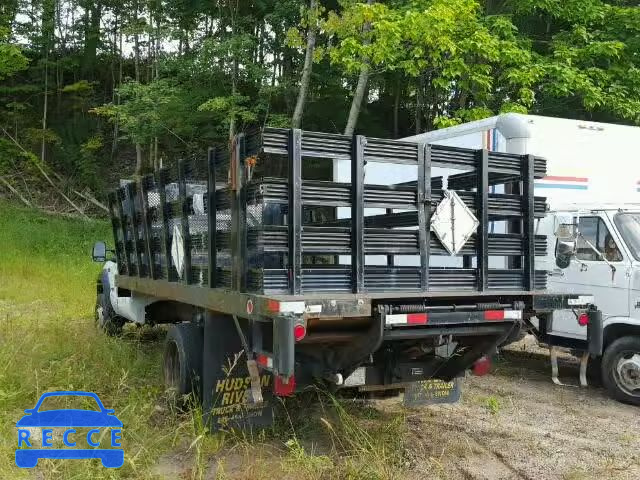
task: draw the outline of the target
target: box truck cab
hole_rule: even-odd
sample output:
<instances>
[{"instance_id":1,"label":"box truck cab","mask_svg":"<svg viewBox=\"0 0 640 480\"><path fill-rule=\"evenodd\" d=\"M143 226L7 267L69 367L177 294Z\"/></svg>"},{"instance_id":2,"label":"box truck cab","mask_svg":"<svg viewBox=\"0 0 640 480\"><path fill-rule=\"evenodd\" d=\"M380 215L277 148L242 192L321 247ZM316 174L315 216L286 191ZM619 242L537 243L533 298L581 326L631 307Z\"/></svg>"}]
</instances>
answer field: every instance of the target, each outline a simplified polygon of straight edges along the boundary
<instances>
[{"instance_id":1,"label":"box truck cab","mask_svg":"<svg viewBox=\"0 0 640 480\"><path fill-rule=\"evenodd\" d=\"M603 313L602 350L596 357L600 360L603 383L615 398L629 403L640 404L640 205L600 205L561 206L551 212L540 222L538 233L546 234L548 239L548 254L541 267L549 270L548 288L555 292L588 291L593 294L595 303ZM578 346L587 341L587 327L569 312L553 312L552 320L548 324L548 334L555 338L564 338L567 346ZM569 235L568 250L566 240L568 230L573 231Z\"/></svg>"}]
</instances>

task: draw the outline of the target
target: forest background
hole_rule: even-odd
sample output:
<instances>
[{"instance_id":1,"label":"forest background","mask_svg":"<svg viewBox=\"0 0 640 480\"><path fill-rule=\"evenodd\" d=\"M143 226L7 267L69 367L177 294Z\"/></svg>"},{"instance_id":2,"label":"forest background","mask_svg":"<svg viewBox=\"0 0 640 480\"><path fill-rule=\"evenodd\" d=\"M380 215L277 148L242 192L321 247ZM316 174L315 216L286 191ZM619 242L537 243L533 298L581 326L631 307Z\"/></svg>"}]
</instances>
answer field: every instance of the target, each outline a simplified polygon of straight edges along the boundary
<instances>
[{"instance_id":1,"label":"forest background","mask_svg":"<svg viewBox=\"0 0 640 480\"><path fill-rule=\"evenodd\" d=\"M640 124L640 8L635 0L393 0L357 2L350 0L1 0L0 5L0 196L43 209L83 216L103 213L104 194L119 178L149 172L187 155L203 155L209 145L225 141L235 133L264 124L340 133L396 138L507 112L517 112L636 125Z\"/></svg>"}]
</instances>

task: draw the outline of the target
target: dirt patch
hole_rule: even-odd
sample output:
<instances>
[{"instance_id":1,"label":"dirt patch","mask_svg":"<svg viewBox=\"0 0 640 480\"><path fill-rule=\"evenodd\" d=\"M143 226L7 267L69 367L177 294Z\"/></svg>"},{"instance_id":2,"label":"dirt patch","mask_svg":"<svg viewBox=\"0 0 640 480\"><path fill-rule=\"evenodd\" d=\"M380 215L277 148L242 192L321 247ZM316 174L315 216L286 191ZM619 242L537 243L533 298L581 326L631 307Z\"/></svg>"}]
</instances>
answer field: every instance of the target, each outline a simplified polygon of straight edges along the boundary
<instances>
[{"instance_id":1,"label":"dirt patch","mask_svg":"<svg viewBox=\"0 0 640 480\"><path fill-rule=\"evenodd\" d=\"M464 398L458 405L428 408L428 412L413 412L408 418L412 432L425 454L413 470L416 478L427 478L422 473L432 471L434 478L513 479L640 479L640 410L636 407L621 404L608 398L604 390L596 385L585 389L574 387L557 387L549 379L548 357L526 349L506 352L491 374L481 378L466 378ZM572 361L561 364L565 378L577 383L578 371L576 363Z\"/></svg>"}]
</instances>

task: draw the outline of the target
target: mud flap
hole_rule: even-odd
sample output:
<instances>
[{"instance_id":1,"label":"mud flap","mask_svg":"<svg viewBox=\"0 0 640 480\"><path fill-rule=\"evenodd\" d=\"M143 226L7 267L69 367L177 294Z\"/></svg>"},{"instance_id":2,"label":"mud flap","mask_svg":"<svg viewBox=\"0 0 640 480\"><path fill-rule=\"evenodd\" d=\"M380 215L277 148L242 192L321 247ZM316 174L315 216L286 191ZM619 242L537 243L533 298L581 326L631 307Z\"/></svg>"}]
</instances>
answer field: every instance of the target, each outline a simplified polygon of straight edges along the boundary
<instances>
[{"instance_id":1,"label":"mud flap","mask_svg":"<svg viewBox=\"0 0 640 480\"><path fill-rule=\"evenodd\" d=\"M211 430L229 430L233 429L252 430L266 428L272 424L274 398L272 394L273 379L271 374L262 371L259 380L262 390L263 402L256 404L251 402L252 377L247 367L247 361L238 332L231 317L216 314L207 311L204 322L203 381L203 407L204 421ZM254 377L253 388L256 388Z\"/></svg>"},{"instance_id":2,"label":"mud flap","mask_svg":"<svg viewBox=\"0 0 640 480\"><path fill-rule=\"evenodd\" d=\"M405 389L404 396L404 405L407 407L414 407L426 405L449 403L455 403L459 401L461 396L461 378L455 378L450 381L445 381L437 379L432 379L413 382Z\"/></svg>"}]
</instances>

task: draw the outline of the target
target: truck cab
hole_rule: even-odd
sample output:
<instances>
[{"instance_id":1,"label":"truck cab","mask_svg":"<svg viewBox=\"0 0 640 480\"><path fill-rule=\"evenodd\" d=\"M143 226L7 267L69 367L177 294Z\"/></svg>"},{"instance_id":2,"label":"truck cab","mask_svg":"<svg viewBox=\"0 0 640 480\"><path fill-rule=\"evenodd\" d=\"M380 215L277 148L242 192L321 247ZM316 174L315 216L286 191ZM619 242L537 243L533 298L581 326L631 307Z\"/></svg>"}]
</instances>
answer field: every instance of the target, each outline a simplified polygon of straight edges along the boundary
<instances>
[{"instance_id":1,"label":"truck cab","mask_svg":"<svg viewBox=\"0 0 640 480\"><path fill-rule=\"evenodd\" d=\"M602 332L602 352L595 357L601 361L602 381L615 398L629 403L640 404L640 205L621 204L617 205L594 204L562 206L554 209L539 223L537 233L547 235L548 245L544 268L549 272L548 287L551 291L562 292L587 291L594 295L594 302L603 313ZM566 339L569 345L586 341L587 329L571 312L556 311L548 325L548 334L554 337ZM570 251L566 249L567 230L572 238Z\"/></svg>"}]
</instances>

